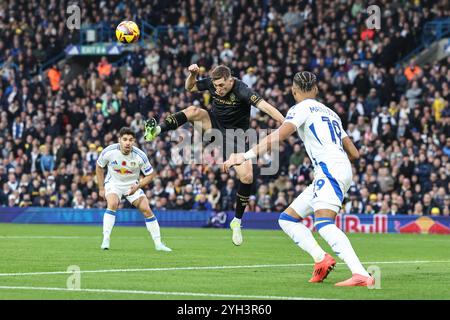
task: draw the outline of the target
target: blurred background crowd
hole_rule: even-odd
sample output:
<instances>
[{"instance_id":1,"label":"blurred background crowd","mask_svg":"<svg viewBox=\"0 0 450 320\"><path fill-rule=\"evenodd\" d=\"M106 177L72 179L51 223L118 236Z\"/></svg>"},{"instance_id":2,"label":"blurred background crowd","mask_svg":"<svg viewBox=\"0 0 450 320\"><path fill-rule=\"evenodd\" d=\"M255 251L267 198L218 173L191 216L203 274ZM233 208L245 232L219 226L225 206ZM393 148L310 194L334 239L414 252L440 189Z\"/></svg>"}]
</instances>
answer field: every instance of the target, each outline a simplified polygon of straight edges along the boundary
<instances>
[{"instance_id":1,"label":"blurred background crowd","mask_svg":"<svg viewBox=\"0 0 450 320\"><path fill-rule=\"evenodd\" d=\"M319 80L320 100L338 113L348 134L360 150L361 158L353 165L354 181L342 210L346 213L442 215L450 215L450 157L449 58L432 65L417 65L412 61L403 67L396 63L419 44L423 26L428 21L450 15L447 1L378 1L382 11L381 30L368 30L365 25L365 4L362 0L342 1L249 1L176 0L154 1L80 1L84 23L102 23L114 28L123 17L135 17L135 21L148 21L155 25L186 26L186 34L169 30L152 48L140 47L130 52L123 66L115 65L105 57L88 65L83 73L75 75L69 64L52 66L42 78L37 71L44 62L78 39L77 31L69 31L65 26L67 1L7 0L0 5L0 206L37 206L87 208L105 208L105 202L99 199L95 176L95 162L103 148L117 141L117 132L123 126L130 126L137 134L139 147L145 150L158 175L145 191L154 210L233 210L237 183L234 172L222 173L217 162L209 159L205 165L183 164L173 159L171 151L177 143L166 134L146 144L142 137L143 121L152 115L159 120L192 104L210 108L210 96L206 93L187 93L184 89L187 67L194 62L201 67L200 77L205 77L213 65L224 64L284 115L294 102L290 92L293 75L299 70L309 70L317 74ZM280 147L280 168L276 175L261 175L261 166L254 166L255 184L247 211L283 211L313 180L313 168L301 142L296 134ZM280 124L254 108L250 127L257 130L277 128ZM271 160L262 158L261 165Z\"/></svg>"}]
</instances>

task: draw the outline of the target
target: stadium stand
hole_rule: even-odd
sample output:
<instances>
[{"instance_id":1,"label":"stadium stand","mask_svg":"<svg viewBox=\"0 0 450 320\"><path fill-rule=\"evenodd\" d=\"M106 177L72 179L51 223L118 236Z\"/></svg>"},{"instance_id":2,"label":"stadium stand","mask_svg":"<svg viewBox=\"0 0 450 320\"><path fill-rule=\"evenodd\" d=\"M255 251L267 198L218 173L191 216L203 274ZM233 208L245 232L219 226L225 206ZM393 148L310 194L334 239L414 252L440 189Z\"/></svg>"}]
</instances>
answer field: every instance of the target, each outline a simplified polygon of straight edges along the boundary
<instances>
[{"instance_id":1,"label":"stadium stand","mask_svg":"<svg viewBox=\"0 0 450 320\"><path fill-rule=\"evenodd\" d=\"M382 29L373 31L365 28L362 1L263 1L264 6L256 5L261 1L148 1L144 5L138 0L125 7L123 1L81 1L86 23L101 23L113 27L125 16L157 25L175 25L187 27L187 36L168 31L153 49L140 48L129 53L124 66L113 65L105 56L99 64L91 63L82 74L72 78L69 64L63 67L53 64L43 75L39 73L41 66L62 52L66 46L79 40L77 34L65 28L65 1L6 0L0 10L0 159L0 206L37 206L85 208L104 208L94 181L96 160L103 147L115 141L120 126L131 126L138 134L140 147L146 150L159 176L146 192L154 209L233 210L236 183L233 174L221 173L218 164L198 165L181 165L173 162L169 153L175 144L167 135L145 144L142 137L142 121L151 115L160 119L191 104L209 106L209 95L188 93L183 89L187 66L193 62L202 66L202 77L212 66L222 63L231 67L234 75L241 78L284 114L293 103L290 91L293 75L300 70L310 70L318 75L321 99L339 114L347 131L361 152L361 158L354 166L354 182L348 194L349 200L341 211L351 213L421 214L450 215L450 106L450 57L440 62L418 66L413 62L405 66L396 63L419 45L422 28L426 22L449 16L449 8L434 1L381 1L384 7ZM298 137L293 136L281 147L279 172L273 176L263 176L255 165L256 186L247 211L282 211L312 180L312 166ZM273 129L280 125L254 109L251 128Z\"/></svg>"}]
</instances>

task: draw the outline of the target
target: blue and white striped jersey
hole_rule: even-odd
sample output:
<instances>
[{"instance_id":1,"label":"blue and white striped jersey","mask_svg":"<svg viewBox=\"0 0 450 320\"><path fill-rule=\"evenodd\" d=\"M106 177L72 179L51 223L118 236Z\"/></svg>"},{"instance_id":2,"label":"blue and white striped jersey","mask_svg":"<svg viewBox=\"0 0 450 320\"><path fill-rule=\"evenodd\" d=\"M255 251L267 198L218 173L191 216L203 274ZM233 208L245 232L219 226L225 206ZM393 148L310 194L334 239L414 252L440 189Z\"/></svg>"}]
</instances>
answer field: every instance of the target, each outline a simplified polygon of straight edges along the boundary
<instances>
[{"instance_id":1,"label":"blue and white striped jersey","mask_svg":"<svg viewBox=\"0 0 450 320\"><path fill-rule=\"evenodd\" d=\"M330 163L341 160L348 161L348 157L344 150L342 141L347 135L343 129L341 120L337 114L323 104L314 99L306 99L290 108L286 116L285 121L293 124L297 127L297 131L315 168L319 166L321 162L326 163Z\"/></svg>"}]
</instances>

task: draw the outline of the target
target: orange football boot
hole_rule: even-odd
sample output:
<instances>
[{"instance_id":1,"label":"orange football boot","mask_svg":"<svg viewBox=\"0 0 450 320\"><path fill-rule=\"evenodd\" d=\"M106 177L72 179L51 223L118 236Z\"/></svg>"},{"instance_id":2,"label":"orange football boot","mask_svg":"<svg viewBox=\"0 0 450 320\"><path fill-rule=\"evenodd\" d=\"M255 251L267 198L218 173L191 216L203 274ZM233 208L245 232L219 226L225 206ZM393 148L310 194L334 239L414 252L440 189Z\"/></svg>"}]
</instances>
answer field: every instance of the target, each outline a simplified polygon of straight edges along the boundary
<instances>
[{"instance_id":1,"label":"orange football boot","mask_svg":"<svg viewBox=\"0 0 450 320\"><path fill-rule=\"evenodd\" d=\"M322 282L334 268L336 264L336 262L334 258L328 254L326 252L324 259L314 265L313 275L309 282L312 283Z\"/></svg>"},{"instance_id":2,"label":"orange football boot","mask_svg":"<svg viewBox=\"0 0 450 320\"><path fill-rule=\"evenodd\" d=\"M365 286L365 287L369 286L373 286L375 283L375 279L371 276L367 277L359 274L353 274L351 278L341 282L336 283L335 286Z\"/></svg>"}]
</instances>

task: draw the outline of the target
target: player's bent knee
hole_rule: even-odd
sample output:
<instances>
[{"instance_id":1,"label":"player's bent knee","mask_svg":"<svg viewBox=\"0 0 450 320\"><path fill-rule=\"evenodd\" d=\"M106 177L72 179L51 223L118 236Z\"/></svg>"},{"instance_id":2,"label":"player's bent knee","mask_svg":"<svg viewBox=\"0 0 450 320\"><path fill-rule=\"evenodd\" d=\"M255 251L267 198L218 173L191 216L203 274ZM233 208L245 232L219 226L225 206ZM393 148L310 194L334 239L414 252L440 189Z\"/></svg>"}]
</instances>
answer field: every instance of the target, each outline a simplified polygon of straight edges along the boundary
<instances>
[{"instance_id":1,"label":"player's bent knee","mask_svg":"<svg viewBox=\"0 0 450 320\"><path fill-rule=\"evenodd\" d=\"M314 214L316 218L320 217L321 218L330 218L334 219L337 214L338 209L337 205L335 209L333 205L333 207L333 209L320 209L315 211ZM332 206L332 205L326 205L328 206ZM325 206L324 204L323 206Z\"/></svg>"},{"instance_id":2,"label":"player's bent knee","mask_svg":"<svg viewBox=\"0 0 450 320\"><path fill-rule=\"evenodd\" d=\"M189 107L185 109L185 113L187 118L189 121L194 120L199 120L199 119L201 116L201 110L197 107L193 106L189 106Z\"/></svg>"},{"instance_id":3,"label":"player's bent knee","mask_svg":"<svg viewBox=\"0 0 450 320\"><path fill-rule=\"evenodd\" d=\"M315 227L318 232L319 230L328 225L330 225L334 224L334 218L327 217L324 217L320 218L316 218L314 224Z\"/></svg>"},{"instance_id":4,"label":"player's bent knee","mask_svg":"<svg viewBox=\"0 0 450 320\"><path fill-rule=\"evenodd\" d=\"M285 221L294 222L296 223L301 221L301 219L288 214L289 213L283 212L281 213L280 213L278 221L279 221L279 224L281 220Z\"/></svg>"},{"instance_id":5,"label":"player's bent knee","mask_svg":"<svg viewBox=\"0 0 450 320\"><path fill-rule=\"evenodd\" d=\"M248 173L244 175L240 178L240 181L245 184L252 184L253 182L253 175L252 173Z\"/></svg>"},{"instance_id":6,"label":"player's bent knee","mask_svg":"<svg viewBox=\"0 0 450 320\"><path fill-rule=\"evenodd\" d=\"M149 212L143 212L144 217L147 218L152 218L154 215Z\"/></svg>"},{"instance_id":7,"label":"player's bent knee","mask_svg":"<svg viewBox=\"0 0 450 320\"><path fill-rule=\"evenodd\" d=\"M154 215L151 209L149 208L148 208L141 210L141 211L145 218L150 218L154 217Z\"/></svg>"},{"instance_id":8,"label":"player's bent knee","mask_svg":"<svg viewBox=\"0 0 450 320\"><path fill-rule=\"evenodd\" d=\"M119 206L119 205L116 201L112 201L107 203L107 208L108 210L117 211L117 210Z\"/></svg>"}]
</instances>

